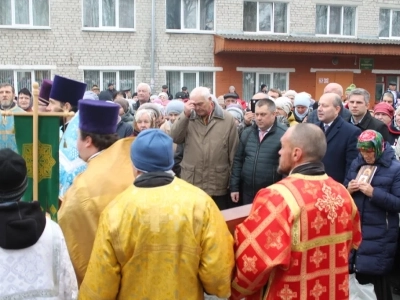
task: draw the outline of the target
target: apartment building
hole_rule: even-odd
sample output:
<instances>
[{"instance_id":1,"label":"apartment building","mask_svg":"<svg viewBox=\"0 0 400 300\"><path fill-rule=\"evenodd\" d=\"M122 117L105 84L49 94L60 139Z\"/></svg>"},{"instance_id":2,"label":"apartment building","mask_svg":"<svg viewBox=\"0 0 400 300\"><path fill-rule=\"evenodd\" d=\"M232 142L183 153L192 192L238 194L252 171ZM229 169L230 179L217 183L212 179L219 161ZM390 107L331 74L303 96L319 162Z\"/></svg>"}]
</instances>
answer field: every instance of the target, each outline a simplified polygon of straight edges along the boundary
<instances>
[{"instance_id":1,"label":"apartment building","mask_svg":"<svg viewBox=\"0 0 400 300\"><path fill-rule=\"evenodd\" d=\"M128 86L134 89L139 82L150 82L154 92L159 92L163 84L167 84L174 95L183 85L190 89L199 85L208 86L218 95L227 92L229 86L234 85L242 98L247 99L264 83L271 87L310 92L315 98L319 97L326 83L336 81L346 87L352 83L369 89L373 97L378 98L390 80L399 82L400 68L400 0L285 0L266 1L240 0L24 0L1 0L0 21L0 82L8 81L14 84L17 90L23 87L30 87L31 83L59 74L87 82L89 88L95 83L105 90L109 82L115 83L117 89Z\"/></svg>"}]
</instances>

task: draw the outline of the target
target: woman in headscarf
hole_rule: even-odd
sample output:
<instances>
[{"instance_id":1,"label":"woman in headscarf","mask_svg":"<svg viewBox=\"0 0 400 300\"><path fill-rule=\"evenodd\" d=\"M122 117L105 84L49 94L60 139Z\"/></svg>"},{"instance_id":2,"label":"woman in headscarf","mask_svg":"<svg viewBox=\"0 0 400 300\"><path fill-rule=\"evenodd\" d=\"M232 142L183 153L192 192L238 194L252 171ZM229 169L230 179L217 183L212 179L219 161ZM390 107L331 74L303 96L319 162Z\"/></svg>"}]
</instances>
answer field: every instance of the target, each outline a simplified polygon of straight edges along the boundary
<instances>
[{"instance_id":1,"label":"woman in headscarf","mask_svg":"<svg viewBox=\"0 0 400 300\"><path fill-rule=\"evenodd\" d=\"M18 96L17 105L25 111L28 112L32 112L33 101L32 96L29 90L25 88L23 88L19 91Z\"/></svg>"},{"instance_id":2,"label":"woman in headscarf","mask_svg":"<svg viewBox=\"0 0 400 300\"><path fill-rule=\"evenodd\" d=\"M400 198L400 163L395 159L394 151L388 142L384 141L381 134L373 130L365 130L358 139L357 147L360 152L357 158L353 161L344 183L354 200L360 215L362 234L362 242L359 248L350 254L349 262L350 272L355 272L357 280L361 284L372 283L378 300L392 300L390 286L387 278L393 266L396 251L399 226ZM360 182L358 174L363 172L366 168L370 168L371 174L369 180Z\"/></svg>"}]
</instances>

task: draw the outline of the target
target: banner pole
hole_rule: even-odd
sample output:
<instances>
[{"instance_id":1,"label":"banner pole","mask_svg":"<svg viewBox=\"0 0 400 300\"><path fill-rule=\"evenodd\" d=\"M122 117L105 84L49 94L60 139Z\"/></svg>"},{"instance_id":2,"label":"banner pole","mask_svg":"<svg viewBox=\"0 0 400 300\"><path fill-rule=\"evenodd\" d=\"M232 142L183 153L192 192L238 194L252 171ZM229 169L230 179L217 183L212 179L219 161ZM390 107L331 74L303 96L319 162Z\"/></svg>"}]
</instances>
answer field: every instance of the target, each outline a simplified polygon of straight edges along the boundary
<instances>
[{"instance_id":1,"label":"banner pole","mask_svg":"<svg viewBox=\"0 0 400 300\"><path fill-rule=\"evenodd\" d=\"M39 90L39 86L37 82L34 82L32 86L33 102L33 143L32 147L33 157L33 199L34 200L38 201L38 188L39 182L38 173L39 155L38 150L39 152L38 129L38 102Z\"/></svg>"}]
</instances>

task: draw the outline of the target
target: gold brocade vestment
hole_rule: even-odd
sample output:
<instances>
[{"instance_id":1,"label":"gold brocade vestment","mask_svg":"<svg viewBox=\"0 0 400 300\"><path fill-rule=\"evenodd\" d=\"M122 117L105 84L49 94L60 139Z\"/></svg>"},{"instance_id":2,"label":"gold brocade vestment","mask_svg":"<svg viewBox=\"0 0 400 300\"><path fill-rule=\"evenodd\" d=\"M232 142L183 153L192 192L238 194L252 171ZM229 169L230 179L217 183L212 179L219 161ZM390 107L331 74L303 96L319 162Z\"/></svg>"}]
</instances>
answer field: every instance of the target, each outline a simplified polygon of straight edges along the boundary
<instances>
[{"instance_id":1,"label":"gold brocade vestment","mask_svg":"<svg viewBox=\"0 0 400 300\"><path fill-rule=\"evenodd\" d=\"M76 177L73 183L66 193L62 204L58 214L59 224L63 232L71 259L77 276L78 284L81 284L84 277L91 253L100 216L105 207L129 186L133 184L134 178L132 165L130 157L130 147L134 138L125 138L118 141L95 157L88 162L87 169Z\"/></svg>"},{"instance_id":2,"label":"gold brocade vestment","mask_svg":"<svg viewBox=\"0 0 400 300\"><path fill-rule=\"evenodd\" d=\"M234 265L233 240L221 213L212 199L199 189L176 177L171 183L163 186L148 188L131 186L106 208L101 217L93 251L86 275L79 294L79 299L84 300L120 299L185 300L197 300L204 299L204 290L208 293L224 298L229 297L232 271Z\"/></svg>"}]
</instances>

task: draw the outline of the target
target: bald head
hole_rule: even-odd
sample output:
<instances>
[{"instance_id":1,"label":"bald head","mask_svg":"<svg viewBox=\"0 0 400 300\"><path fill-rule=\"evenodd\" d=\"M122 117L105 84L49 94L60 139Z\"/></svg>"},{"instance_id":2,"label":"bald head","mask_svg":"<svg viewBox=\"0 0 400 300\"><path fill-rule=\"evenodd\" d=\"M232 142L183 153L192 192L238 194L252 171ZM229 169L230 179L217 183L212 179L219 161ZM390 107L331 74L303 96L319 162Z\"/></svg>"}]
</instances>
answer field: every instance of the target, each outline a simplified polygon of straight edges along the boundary
<instances>
[{"instance_id":1,"label":"bald head","mask_svg":"<svg viewBox=\"0 0 400 300\"><path fill-rule=\"evenodd\" d=\"M279 152L280 157L278 171L279 173L288 175L293 169L302 164L314 162L321 162L325 154L327 146L325 135L319 127L310 123L301 123L288 129L281 139L281 148Z\"/></svg>"},{"instance_id":2,"label":"bald head","mask_svg":"<svg viewBox=\"0 0 400 300\"><path fill-rule=\"evenodd\" d=\"M332 93L336 94L340 97L344 96L343 95L343 89L341 85L337 83L329 83L324 89L324 94L327 93Z\"/></svg>"},{"instance_id":3,"label":"bald head","mask_svg":"<svg viewBox=\"0 0 400 300\"><path fill-rule=\"evenodd\" d=\"M299 148L302 150L303 162L318 162L322 160L325 155L327 147L326 138L322 130L317 126L313 124L309 123L301 123L289 128L288 133L290 134L289 139L292 148Z\"/></svg>"},{"instance_id":4,"label":"bald head","mask_svg":"<svg viewBox=\"0 0 400 300\"><path fill-rule=\"evenodd\" d=\"M263 93L259 92L261 93L257 93L251 98L254 99L258 100L263 99L269 99L270 97L264 93Z\"/></svg>"}]
</instances>

